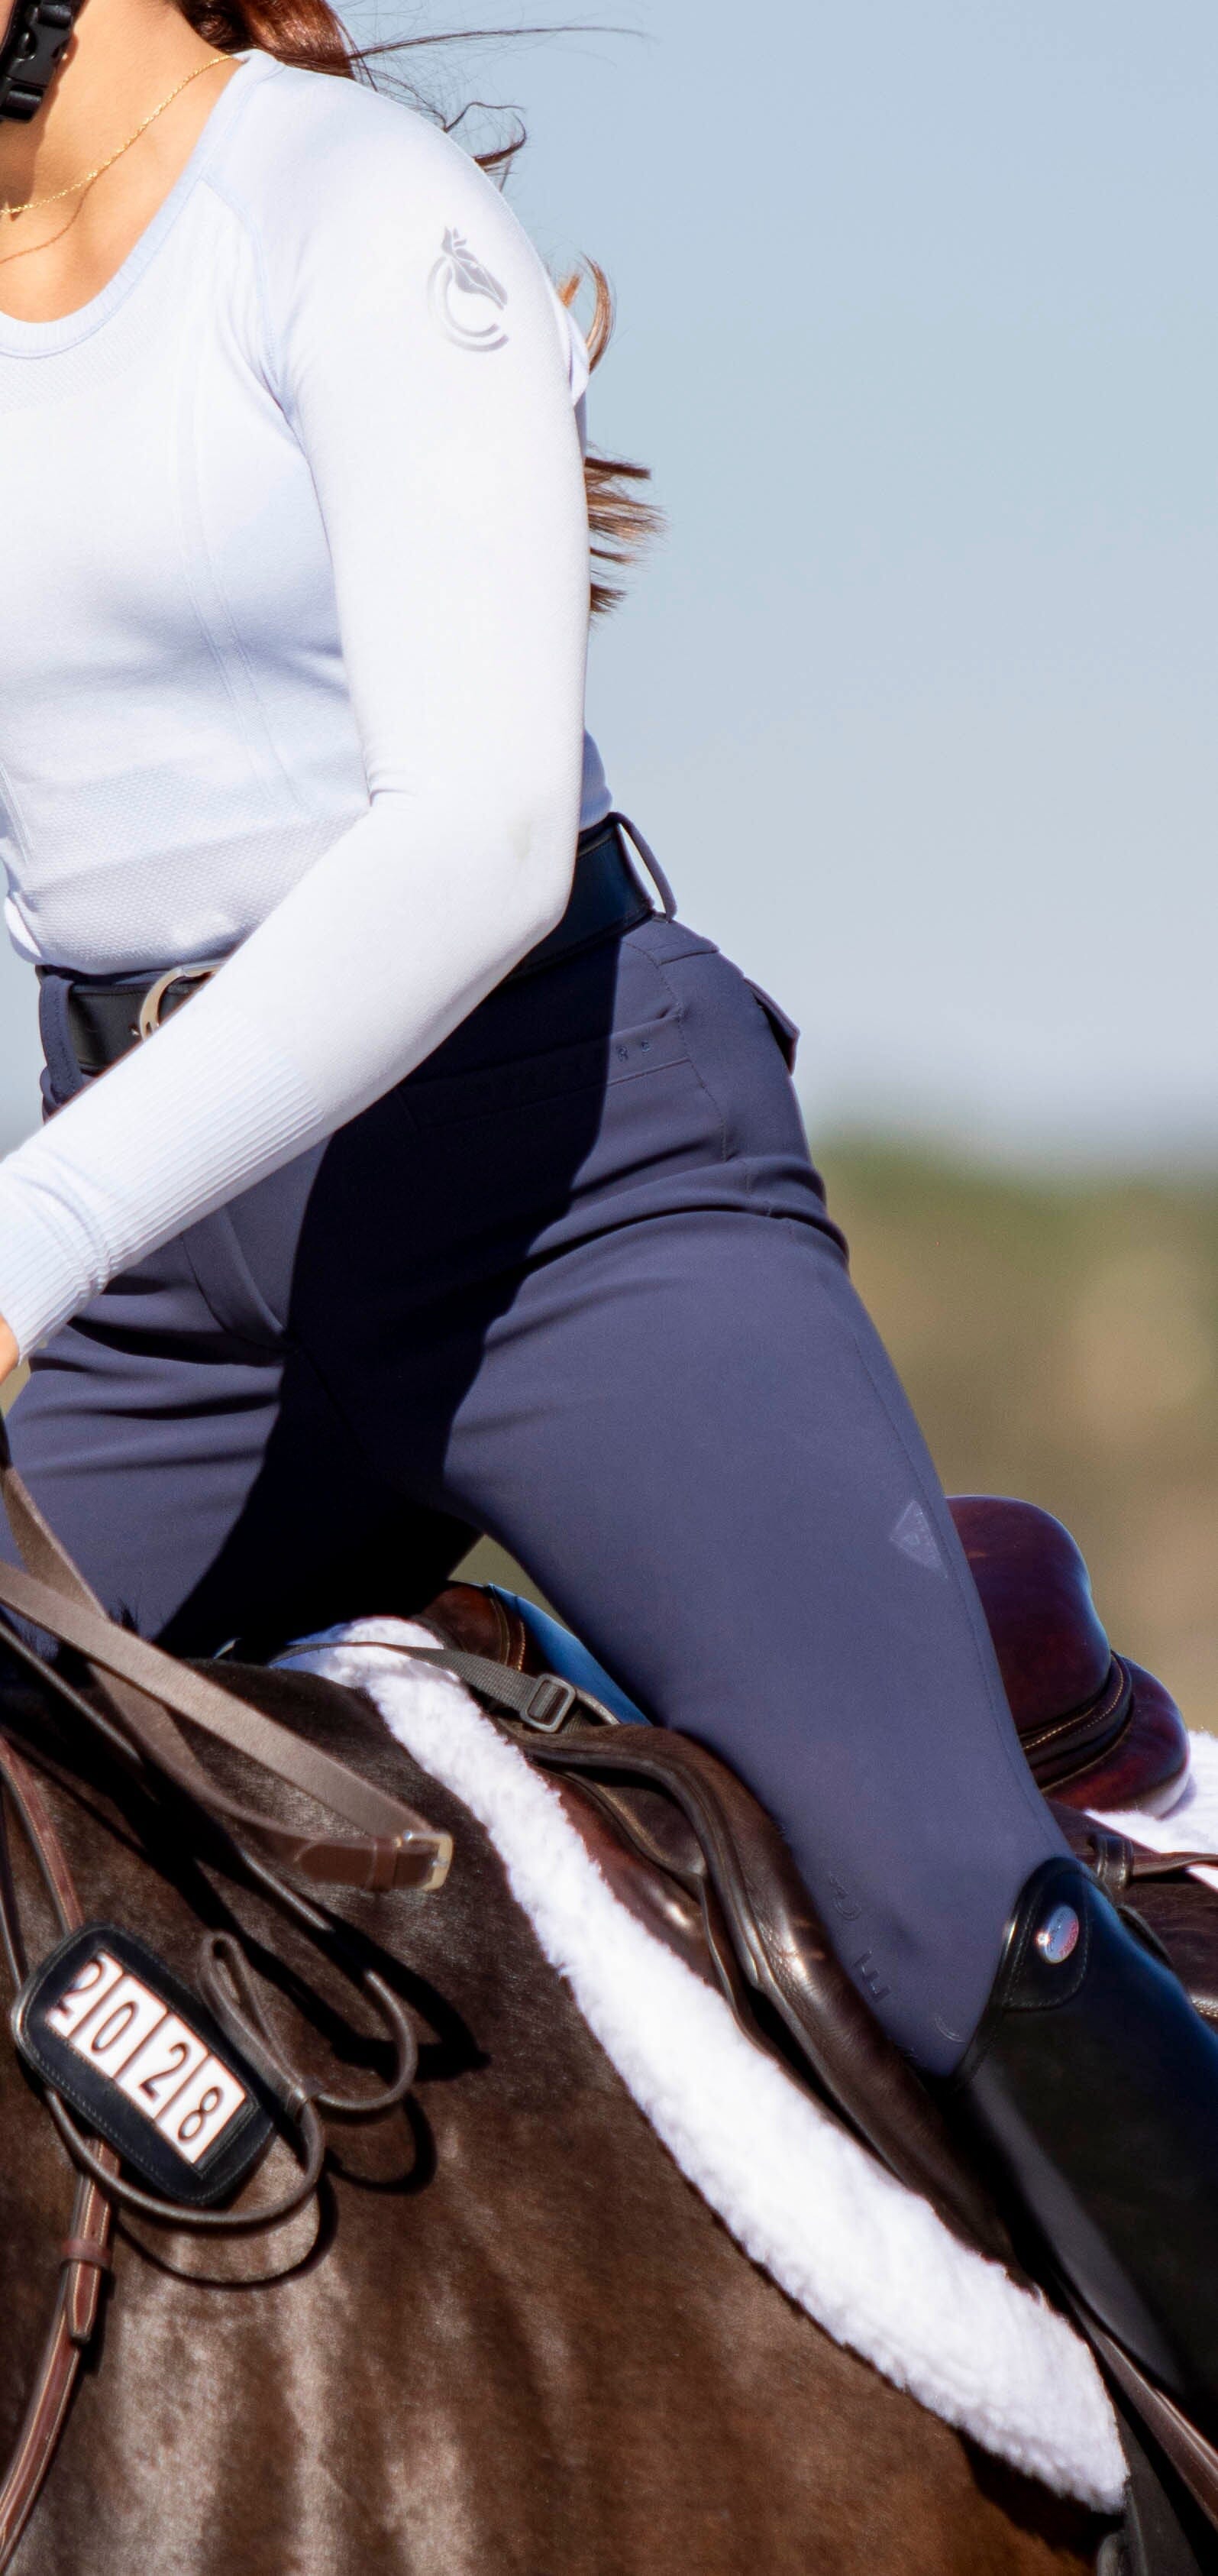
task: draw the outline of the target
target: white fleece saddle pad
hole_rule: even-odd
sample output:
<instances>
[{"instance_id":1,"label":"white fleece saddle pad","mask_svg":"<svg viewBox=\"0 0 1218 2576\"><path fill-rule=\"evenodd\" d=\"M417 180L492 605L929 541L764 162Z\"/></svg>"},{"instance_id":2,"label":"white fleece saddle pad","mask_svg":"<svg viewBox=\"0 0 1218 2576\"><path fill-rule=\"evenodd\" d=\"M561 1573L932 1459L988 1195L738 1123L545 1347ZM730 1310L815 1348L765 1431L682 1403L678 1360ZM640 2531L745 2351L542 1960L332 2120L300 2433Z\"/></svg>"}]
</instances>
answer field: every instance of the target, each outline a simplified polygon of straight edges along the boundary
<instances>
[{"instance_id":1,"label":"white fleece saddle pad","mask_svg":"<svg viewBox=\"0 0 1218 2576\"><path fill-rule=\"evenodd\" d=\"M369 1619L303 1642L280 1661L368 1693L392 1733L422 1768L459 1798L487 1831L548 1961L565 1978L587 2023L670 2154L748 2254L834 2339L854 2349L894 2384L1016 2468L1102 2511L1119 2508L1125 2471L1112 2410L1087 2346L1046 2303L958 2242L925 2203L891 2178L738 2028L728 2007L619 1905L549 1786L452 1678L384 1655L384 1645L435 1644L425 1631L393 1619ZM1218 1740L1194 1735L1192 1777L1170 1818L1108 1817L1102 1820L1159 1847L1218 1848Z\"/></svg>"}]
</instances>

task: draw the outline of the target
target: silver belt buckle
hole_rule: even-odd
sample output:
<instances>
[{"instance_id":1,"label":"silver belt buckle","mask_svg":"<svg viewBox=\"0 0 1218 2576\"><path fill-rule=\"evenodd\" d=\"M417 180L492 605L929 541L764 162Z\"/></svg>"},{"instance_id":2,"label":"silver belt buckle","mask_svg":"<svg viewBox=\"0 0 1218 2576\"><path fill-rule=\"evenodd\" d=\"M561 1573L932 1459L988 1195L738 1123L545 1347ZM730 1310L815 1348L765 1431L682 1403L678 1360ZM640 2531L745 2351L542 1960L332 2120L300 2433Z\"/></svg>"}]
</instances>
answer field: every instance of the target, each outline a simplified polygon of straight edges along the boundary
<instances>
[{"instance_id":1,"label":"silver belt buckle","mask_svg":"<svg viewBox=\"0 0 1218 2576\"><path fill-rule=\"evenodd\" d=\"M180 981L198 985L211 979L218 970L214 965L194 963L170 970L159 976L144 995L138 1015L137 1034L140 1041L149 1039L162 1026L162 1008L169 990Z\"/></svg>"}]
</instances>

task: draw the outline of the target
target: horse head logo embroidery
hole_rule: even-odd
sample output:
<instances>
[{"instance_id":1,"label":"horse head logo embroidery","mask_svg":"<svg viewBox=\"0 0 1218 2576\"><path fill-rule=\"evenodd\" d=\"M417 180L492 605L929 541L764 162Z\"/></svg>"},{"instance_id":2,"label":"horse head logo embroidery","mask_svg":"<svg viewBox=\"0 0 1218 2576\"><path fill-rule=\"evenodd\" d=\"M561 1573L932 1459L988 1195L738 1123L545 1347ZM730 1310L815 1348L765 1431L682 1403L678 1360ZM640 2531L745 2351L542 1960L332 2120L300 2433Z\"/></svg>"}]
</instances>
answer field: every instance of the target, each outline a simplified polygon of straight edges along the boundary
<instances>
[{"instance_id":1,"label":"horse head logo embroidery","mask_svg":"<svg viewBox=\"0 0 1218 2576\"><path fill-rule=\"evenodd\" d=\"M431 272L428 289L431 311L450 339L461 348L491 352L506 344L508 336L497 318L508 302L506 291L473 254L463 236L453 228L444 231L442 251Z\"/></svg>"}]
</instances>

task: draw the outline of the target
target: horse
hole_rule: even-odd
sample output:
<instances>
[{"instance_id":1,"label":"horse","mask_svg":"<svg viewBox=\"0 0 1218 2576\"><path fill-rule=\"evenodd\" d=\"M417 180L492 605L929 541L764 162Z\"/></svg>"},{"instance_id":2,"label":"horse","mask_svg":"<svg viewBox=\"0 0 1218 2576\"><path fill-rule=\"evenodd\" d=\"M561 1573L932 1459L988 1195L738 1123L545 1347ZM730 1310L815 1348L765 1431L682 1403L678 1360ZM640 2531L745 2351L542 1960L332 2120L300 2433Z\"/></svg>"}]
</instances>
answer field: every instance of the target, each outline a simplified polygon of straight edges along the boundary
<instances>
[{"instance_id":1,"label":"horse","mask_svg":"<svg viewBox=\"0 0 1218 2576\"><path fill-rule=\"evenodd\" d=\"M420 2040L414 2090L375 2126L334 2123L319 2197L264 2236L214 2241L128 2214L119 2223L98 2334L46 2483L10 2564L22 2576L212 2576L531 2576L807 2576L1088 2576L1114 2524L992 2458L828 2335L753 2264L678 2170L586 2026L473 1815L395 1742L366 1696L301 1672L217 1669L229 1687L410 1805L452 1839L452 1869L434 1892L329 1893L335 1921L406 2007ZM284 1916L225 1836L132 1778L36 1689L9 1692L4 1721L37 1760L43 1795L88 1917L133 1927L188 1982L203 1932L238 1937L299 2057L375 2082L381 2041L334 1953ZM5 2367L0 2376L0 2445L13 2447L60 2263L71 2175L27 2070L0 2050L0 2221L5 2249ZM35 1953L54 1931L29 1852L13 1839L14 1890Z\"/></svg>"}]
</instances>

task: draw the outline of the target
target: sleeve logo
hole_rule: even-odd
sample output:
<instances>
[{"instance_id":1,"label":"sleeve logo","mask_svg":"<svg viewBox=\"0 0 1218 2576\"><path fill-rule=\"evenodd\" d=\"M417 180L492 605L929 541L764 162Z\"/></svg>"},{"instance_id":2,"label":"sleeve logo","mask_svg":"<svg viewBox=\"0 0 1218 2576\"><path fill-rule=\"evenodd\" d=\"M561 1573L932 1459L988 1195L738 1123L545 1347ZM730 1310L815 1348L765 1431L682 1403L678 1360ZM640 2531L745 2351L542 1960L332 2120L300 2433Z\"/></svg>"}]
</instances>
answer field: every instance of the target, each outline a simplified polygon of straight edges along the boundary
<instances>
[{"instance_id":1,"label":"sleeve logo","mask_svg":"<svg viewBox=\"0 0 1218 2576\"><path fill-rule=\"evenodd\" d=\"M428 285L429 306L434 317L454 345L470 350L489 352L506 345L508 337L498 318L508 303L506 291L473 254L463 236L453 228L444 231L441 255L431 270Z\"/></svg>"}]
</instances>

